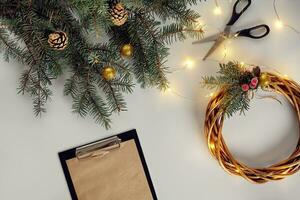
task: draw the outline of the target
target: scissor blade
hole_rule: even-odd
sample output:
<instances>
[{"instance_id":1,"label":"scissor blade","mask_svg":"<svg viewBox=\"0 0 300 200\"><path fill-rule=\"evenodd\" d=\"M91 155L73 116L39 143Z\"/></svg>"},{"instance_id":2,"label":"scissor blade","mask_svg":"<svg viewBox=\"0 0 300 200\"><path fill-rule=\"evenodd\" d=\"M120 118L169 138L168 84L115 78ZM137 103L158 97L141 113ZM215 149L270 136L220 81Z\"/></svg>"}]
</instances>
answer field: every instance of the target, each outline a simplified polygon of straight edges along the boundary
<instances>
[{"instance_id":1,"label":"scissor blade","mask_svg":"<svg viewBox=\"0 0 300 200\"><path fill-rule=\"evenodd\" d=\"M210 36L202 39L198 41L193 42L192 44L198 44L210 42L215 41L219 38L220 34L216 34L211 36Z\"/></svg>"},{"instance_id":2,"label":"scissor blade","mask_svg":"<svg viewBox=\"0 0 300 200\"><path fill-rule=\"evenodd\" d=\"M218 47L227 39L225 38L226 37L220 36L215 42L214 44L205 56L204 55L203 61L205 61Z\"/></svg>"}]
</instances>

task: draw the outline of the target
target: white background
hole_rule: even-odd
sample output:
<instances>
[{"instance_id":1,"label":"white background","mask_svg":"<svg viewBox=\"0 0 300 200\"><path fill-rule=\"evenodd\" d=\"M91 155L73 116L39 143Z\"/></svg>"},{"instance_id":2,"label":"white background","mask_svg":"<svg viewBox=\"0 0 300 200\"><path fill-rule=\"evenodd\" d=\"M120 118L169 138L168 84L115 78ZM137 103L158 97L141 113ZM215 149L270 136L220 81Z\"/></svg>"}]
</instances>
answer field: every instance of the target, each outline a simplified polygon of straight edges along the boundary
<instances>
[{"instance_id":1,"label":"white background","mask_svg":"<svg viewBox=\"0 0 300 200\"><path fill-rule=\"evenodd\" d=\"M71 113L71 99L62 95L64 76L55 82L54 95L47 107L49 112L40 119L33 117L31 99L26 96L17 95L18 79L23 67L16 63L0 61L0 189L0 200L66 200L70 199L69 193L59 161L57 153L72 147L125 131L133 128L137 129L159 200L209 200L213 199L248 200L276 200L299 199L300 173L281 181L260 185L254 185L238 177L226 174L208 152L203 131L204 114L210 91L202 89L199 83L202 75L213 75L218 69L218 64L212 61L202 62L201 59L210 46L209 44L192 46L190 40L183 43L177 43L171 47L168 65L173 69L181 67L184 59L188 56L196 60L195 68L191 70L182 70L169 75L173 90L191 99L187 100L170 93L164 94L154 89L141 90L138 86L134 93L126 97L129 111L113 117L113 128L107 131L89 119L84 120ZM225 122L224 136L233 154L242 161L252 166L265 166L283 159L293 151L298 139L298 125L292 110L286 103L282 106L275 101L268 99L254 99L246 116L236 116ZM252 40L245 38L240 38L226 45L229 51L228 59L242 61L273 68L300 82L300 36L287 28L278 31L274 25L275 17L272 6L272 0L253 0L252 6L236 24L236 28L244 28L262 23L266 23L271 26L272 32L267 38L260 40ZM215 32L225 25L231 13L232 4L224 0L220 2L223 11L221 16L214 16L213 11L214 5L213 0L209 0L194 7L203 15L202 20L206 25L207 35ZM300 0L278 0L278 9L283 19L300 30L299 19ZM222 56L221 50L211 57L220 61Z\"/></svg>"}]
</instances>

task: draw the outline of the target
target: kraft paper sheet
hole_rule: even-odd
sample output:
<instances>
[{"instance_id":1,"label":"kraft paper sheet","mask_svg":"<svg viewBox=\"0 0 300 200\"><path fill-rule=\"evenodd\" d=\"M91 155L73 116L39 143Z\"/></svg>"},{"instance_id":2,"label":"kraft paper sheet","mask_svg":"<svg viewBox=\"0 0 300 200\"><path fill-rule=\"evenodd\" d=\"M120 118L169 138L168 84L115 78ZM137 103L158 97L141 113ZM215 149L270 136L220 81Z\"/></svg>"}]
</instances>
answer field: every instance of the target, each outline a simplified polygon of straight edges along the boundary
<instances>
[{"instance_id":1,"label":"kraft paper sheet","mask_svg":"<svg viewBox=\"0 0 300 200\"><path fill-rule=\"evenodd\" d=\"M66 161L69 169L72 180L74 186L79 200L153 200L152 195L144 171L134 139L121 143L121 148L112 151L103 157L92 157L79 160L75 158Z\"/></svg>"}]
</instances>

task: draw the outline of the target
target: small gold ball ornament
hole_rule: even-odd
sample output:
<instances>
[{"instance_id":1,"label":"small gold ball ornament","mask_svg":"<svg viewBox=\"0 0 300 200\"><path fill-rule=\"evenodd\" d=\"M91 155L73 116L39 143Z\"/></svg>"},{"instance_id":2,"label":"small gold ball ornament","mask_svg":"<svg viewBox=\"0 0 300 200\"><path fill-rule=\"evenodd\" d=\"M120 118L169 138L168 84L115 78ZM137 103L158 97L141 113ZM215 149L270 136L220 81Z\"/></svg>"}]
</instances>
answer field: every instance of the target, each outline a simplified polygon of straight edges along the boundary
<instances>
[{"instance_id":1,"label":"small gold ball ornament","mask_svg":"<svg viewBox=\"0 0 300 200\"><path fill-rule=\"evenodd\" d=\"M117 73L115 69L116 68L114 68L110 66L107 66L103 68L102 72L102 76L105 80L109 81L113 80L116 76L116 72Z\"/></svg>"},{"instance_id":2,"label":"small gold ball ornament","mask_svg":"<svg viewBox=\"0 0 300 200\"><path fill-rule=\"evenodd\" d=\"M56 31L54 32L49 34L48 39L48 43L50 46L52 48L56 50L63 50L67 47L68 41L68 37L66 33L61 31Z\"/></svg>"},{"instance_id":3,"label":"small gold ball ornament","mask_svg":"<svg viewBox=\"0 0 300 200\"><path fill-rule=\"evenodd\" d=\"M130 44L126 44L122 46L121 49L121 55L128 58L132 57L134 52L134 47Z\"/></svg>"},{"instance_id":4,"label":"small gold ball ornament","mask_svg":"<svg viewBox=\"0 0 300 200\"><path fill-rule=\"evenodd\" d=\"M264 88L268 87L271 81L270 78L267 73L263 73L260 75L259 82L260 86L263 88Z\"/></svg>"}]
</instances>

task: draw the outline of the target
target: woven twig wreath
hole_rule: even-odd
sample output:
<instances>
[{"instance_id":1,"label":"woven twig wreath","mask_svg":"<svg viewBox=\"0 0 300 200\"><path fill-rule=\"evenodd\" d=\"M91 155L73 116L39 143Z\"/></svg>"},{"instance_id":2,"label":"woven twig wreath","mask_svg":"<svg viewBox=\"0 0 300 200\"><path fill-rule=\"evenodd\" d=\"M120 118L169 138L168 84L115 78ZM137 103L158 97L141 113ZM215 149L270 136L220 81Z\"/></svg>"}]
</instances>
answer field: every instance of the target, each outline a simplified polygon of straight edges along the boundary
<instances>
[{"instance_id":1,"label":"woven twig wreath","mask_svg":"<svg viewBox=\"0 0 300 200\"><path fill-rule=\"evenodd\" d=\"M231 174L240 176L254 183L264 183L270 181L283 179L297 172L300 168L300 139L295 150L286 160L285 160L277 164L264 168L252 168L236 160L230 152L226 144L222 135L222 129L225 117L224 107L221 105L225 96L228 91L227 87L222 87L211 99L207 108L205 122L205 133L209 149L212 155L217 159L219 163L225 170ZM297 114L300 123L300 113L299 109L300 103L300 87L294 80L290 80L286 77L272 73L267 72L259 77L263 77L263 85L268 87L271 91L276 92L284 96L290 102Z\"/></svg>"}]
</instances>

